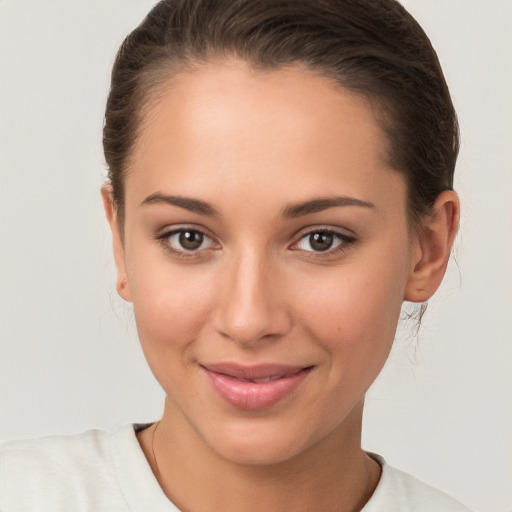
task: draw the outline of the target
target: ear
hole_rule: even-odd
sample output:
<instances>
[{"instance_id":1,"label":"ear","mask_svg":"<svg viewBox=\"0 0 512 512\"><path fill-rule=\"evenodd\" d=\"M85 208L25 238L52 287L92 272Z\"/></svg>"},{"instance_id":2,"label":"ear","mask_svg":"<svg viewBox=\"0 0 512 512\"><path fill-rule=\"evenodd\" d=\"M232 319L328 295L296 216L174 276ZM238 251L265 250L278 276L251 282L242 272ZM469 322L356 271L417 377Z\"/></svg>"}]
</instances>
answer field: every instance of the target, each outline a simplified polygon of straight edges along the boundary
<instances>
[{"instance_id":1,"label":"ear","mask_svg":"<svg viewBox=\"0 0 512 512\"><path fill-rule=\"evenodd\" d=\"M119 295L126 301L131 301L131 296L126 268L124 244L122 237L122 232L123 226L119 225L117 211L113 199L112 187L107 184L102 186L101 192L105 213L112 232L113 246L114 257L117 271L116 286Z\"/></svg>"},{"instance_id":2,"label":"ear","mask_svg":"<svg viewBox=\"0 0 512 512\"><path fill-rule=\"evenodd\" d=\"M405 288L404 299L413 302L423 302L429 299L438 288L444 276L455 236L458 230L460 211L460 206L457 194L453 191L448 190L442 192L437 198L432 215L426 216L423 223L415 237L415 242L412 253L411 266L408 280Z\"/></svg>"}]
</instances>

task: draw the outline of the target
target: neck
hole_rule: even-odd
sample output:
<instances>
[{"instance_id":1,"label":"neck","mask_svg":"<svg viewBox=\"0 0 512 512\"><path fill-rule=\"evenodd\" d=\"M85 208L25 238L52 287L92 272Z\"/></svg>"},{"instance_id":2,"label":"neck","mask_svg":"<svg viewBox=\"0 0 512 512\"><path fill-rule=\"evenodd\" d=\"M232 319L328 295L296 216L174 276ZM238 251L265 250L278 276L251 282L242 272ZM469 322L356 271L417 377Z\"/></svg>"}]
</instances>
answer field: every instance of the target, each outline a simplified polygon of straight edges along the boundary
<instances>
[{"instance_id":1,"label":"neck","mask_svg":"<svg viewBox=\"0 0 512 512\"><path fill-rule=\"evenodd\" d=\"M243 510L248 512L264 510L281 511L317 511L355 512L360 510L372 495L380 476L380 467L362 451L360 444L362 412L363 403L359 404L337 429L303 452L285 461L266 465L240 464L222 457L213 451L195 431L180 424L180 415L167 400L162 420L139 434L139 442L162 488L171 501L183 511L194 512L198 510L210 512L222 510Z\"/></svg>"}]
</instances>

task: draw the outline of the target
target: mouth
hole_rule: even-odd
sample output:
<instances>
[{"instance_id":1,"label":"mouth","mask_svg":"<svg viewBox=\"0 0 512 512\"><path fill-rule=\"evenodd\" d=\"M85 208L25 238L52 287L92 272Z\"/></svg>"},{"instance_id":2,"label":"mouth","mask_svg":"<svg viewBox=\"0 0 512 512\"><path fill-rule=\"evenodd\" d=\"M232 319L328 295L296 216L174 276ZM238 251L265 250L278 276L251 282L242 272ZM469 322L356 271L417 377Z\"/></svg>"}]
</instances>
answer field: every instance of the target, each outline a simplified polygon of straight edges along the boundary
<instances>
[{"instance_id":1,"label":"mouth","mask_svg":"<svg viewBox=\"0 0 512 512\"><path fill-rule=\"evenodd\" d=\"M245 366L227 363L201 365L201 369L207 377L213 389L223 402L238 409L252 411L269 408L291 395L313 370L313 366L306 367L268 364L253 366Z\"/></svg>"}]
</instances>

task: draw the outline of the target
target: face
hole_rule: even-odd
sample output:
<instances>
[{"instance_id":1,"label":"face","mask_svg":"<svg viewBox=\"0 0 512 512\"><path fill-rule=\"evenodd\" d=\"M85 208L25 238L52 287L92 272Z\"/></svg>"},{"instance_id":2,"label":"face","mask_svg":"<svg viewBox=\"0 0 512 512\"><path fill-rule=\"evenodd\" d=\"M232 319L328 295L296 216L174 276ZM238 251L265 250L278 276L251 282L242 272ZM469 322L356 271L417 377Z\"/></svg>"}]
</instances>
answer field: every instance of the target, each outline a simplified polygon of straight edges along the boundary
<instances>
[{"instance_id":1,"label":"face","mask_svg":"<svg viewBox=\"0 0 512 512\"><path fill-rule=\"evenodd\" d=\"M171 411L180 436L194 434L214 453L234 461L259 464L287 460L329 439L350 438L348 425L360 419L363 396L385 362L392 343L405 290L410 279L416 245L407 223L405 181L386 165L386 141L370 105L364 99L311 72L299 68L259 73L239 61L208 64L175 77L148 111L127 177L123 247L119 241L116 256L124 299L132 301L141 343L152 371L167 394L167 411Z\"/></svg>"}]
</instances>

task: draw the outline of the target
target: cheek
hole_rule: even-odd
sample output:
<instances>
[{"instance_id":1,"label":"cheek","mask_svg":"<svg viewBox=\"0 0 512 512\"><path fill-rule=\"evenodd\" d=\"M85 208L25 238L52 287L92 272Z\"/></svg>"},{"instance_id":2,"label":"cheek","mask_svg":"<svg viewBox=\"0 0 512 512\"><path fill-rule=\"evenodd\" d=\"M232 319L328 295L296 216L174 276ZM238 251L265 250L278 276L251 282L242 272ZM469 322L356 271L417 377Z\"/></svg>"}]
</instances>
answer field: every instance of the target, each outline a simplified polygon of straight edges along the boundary
<instances>
[{"instance_id":1,"label":"cheek","mask_svg":"<svg viewBox=\"0 0 512 512\"><path fill-rule=\"evenodd\" d=\"M376 375L385 361L393 341L403 299L403 278L399 270L389 269L385 272L375 266L350 267L340 268L336 275L330 275L323 279L310 279L305 285L309 292L299 303L299 310L297 314L303 318L305 326L325 351L330 355L333 366L343 367L343 373L368 372Z\"/></svg>"},{"instance_id":2,"label":"cheek","mask_svg":"<svg viewBox=\"0 0 512 512\"><path fill-rule=\"evenodd\" d=\"M210 290L211 284L207 274L196 271L191 273L190 268L154 263L154 265L148 264L145 268L152 268L152 272L145 272L135 268L130 274L130 286L137 327L141 344L149 363L152 368L164 361L181 360L187 357L187 349L199 335L200 330L204 327L210 308Z\"/></svg>"}]
</instances>

